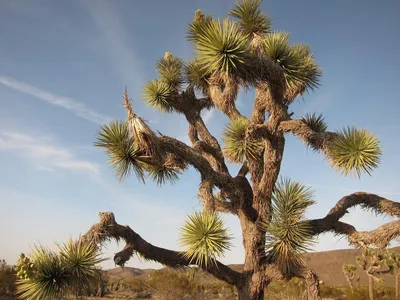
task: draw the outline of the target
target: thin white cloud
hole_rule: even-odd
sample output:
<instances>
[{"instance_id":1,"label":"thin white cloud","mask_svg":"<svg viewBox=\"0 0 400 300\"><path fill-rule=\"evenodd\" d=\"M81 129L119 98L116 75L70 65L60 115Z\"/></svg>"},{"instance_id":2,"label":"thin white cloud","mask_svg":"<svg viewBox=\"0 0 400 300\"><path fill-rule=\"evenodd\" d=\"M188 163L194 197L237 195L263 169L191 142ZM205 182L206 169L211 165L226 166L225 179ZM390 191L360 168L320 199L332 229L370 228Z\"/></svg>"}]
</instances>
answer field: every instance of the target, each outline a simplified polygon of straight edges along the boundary
<instances>
[{"instance_id":1,"label":"thin white cloud","mask_svg":"<svg viewBox=\"0 0 400 300\"><path fill-rule=\"evenodd\" d=\"M101 114L87 107L86 105L71 98L56 95L12 78L8 77L0 76L0 83L10 88L31 96L56 106L62 107L63 108L82 118L101 125L110 122L111 118L107 116Z\"/></svg>"},{"instance_id":2,"label":"thin white cloud","mask_svg":"<svg viewBox=\"0 0 400 300\"><path fill-rule=\"evenodd\" d=\"M142 82L138 64L140 60L136 58L135 53L128 44L128 40L133 38L130 32L128 36L124 27L121 23L121 18L114 8L111 1L98 0L94 2L86 1L82 2L86 7L94 22L100 31L104 41L103 45L101 48L111 60L119 75L124 82L129 87L137 88Z\"/></svg>"},{"instance_id":3,"label":"thin white cloud","mask_svg":"<svg viewBox=\"0 0 400 300\"><path fill-rule=\"evenodd\" d=\"M40 137L13 132L0 132L0 151L8 151L27 158L34 162L36 164L36 168L47 171L53 171L57 168L86 172L92 174L99 174L99 169L98 165L88 161L79 159L73 154L71 150L53 145L50 138L44 137Z\"/></svg>"}]
</instances>

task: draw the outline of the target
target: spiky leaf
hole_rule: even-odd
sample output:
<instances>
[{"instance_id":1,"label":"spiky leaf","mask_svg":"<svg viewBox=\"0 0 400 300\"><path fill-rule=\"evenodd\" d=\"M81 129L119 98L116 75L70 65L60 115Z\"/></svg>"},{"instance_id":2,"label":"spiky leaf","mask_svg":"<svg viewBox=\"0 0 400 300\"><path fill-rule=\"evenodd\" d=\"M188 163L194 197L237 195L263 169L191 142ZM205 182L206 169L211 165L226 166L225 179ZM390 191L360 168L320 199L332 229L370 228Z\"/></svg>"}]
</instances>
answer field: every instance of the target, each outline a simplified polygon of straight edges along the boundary
<instances>
[{"instance_id":1,"label":"spiky leaf","mask_svg":"<svg viewBox=\"0 0 400 300\"><path fill-rule=\"evenodd\" d=\"M237 118L229 123L227 127L223 133L223 140L225 144L223 151L225 156L231 161L239 163L249 159L256 159L261 151L263 150L264 145L262 141L253 139L245 139L246 132L249 122L248 118Z\"/></svg>"},{"instance_id":2,"label":"spiky leaf","mask_svg":"<svg viewBox=\"0 0 400 300\"><path fill-rule=\"evenodd\" d=\"M231 238L224 226L222 219L217 215L212 213L196 212L195 214L189 215L181 229L181 233L180 242L181 246L185 248L183 255L191 261L201 267L206 267L211 263L215 263L217 257L222 256L224 252L230 248L231 244L230 242Z\"/></svg>"},{"instance_id":3,"label":"spiky leaf","mask_svg":"<svg viewBox=\"0 0 400 300\"><path fill-rule=\"evenodd\" d=\"M174 56L168 52L167 52L164 57L157 62L157 69L161 80L168 85L173 89L177 89L181 85L183 81L183 70L184 64L183 60L178 57Z\"/></svg>"},{"instance_id":4,"label":"spiky leaf","mask_svg":"<svg viewBox=\"0 0 400 300\"><path fill-rule=\"evenodd\" d=\"M223 22L212 20L204 26L204 30L198 34L197 40L194 45L196 56L204 74L218 72L233 74L240 66L244 64L247 56L248 40L248 36L242 32L237 24L227 19L226 18Z\"/></svg>"},{"instance_id":5,"label":"spiky leaf","mask_svg":"<svg viewBox=\"0 0 400 300\"><path fill-rule=\"evenodd\" d=\"M309 189L297 182L286 179L282 179L276 183L272 198L273 204L273 215L271 223L267 225L266 245L266 249L269 259L277 264L285 274L292 274L304 265L302 254L309 249L312 243L312 237L310 233L309 224L304 219L304 212L310 205L314 204L313 195Z\"/></svg>"},{"instance_id":6,"label":"spiky leaf","mask_svg":"<svg viewBox=\"0 0 400 300\"><path fill-rule=\"evenodd\" d=\"M151 106L156 108L162 112L170 112L173 110L173 106L171 104L171 87L166 81L160 80L152 80L145 84L143 90L142 95L144 100ZM172 80L174 79L169 78Z\"/></svg>"},{"instance_id":7,"label":"spiky leaf","mask_svg":"<svg viewBox=\"0 0 400 300\"><path fill-rule=\"evenodd\" d=\"M302 93L307 90L316 88L319 84L319 79L322 74L320 68L313 62L313 54L311 54L309 46L304 44L290 45L289 34L285 32L275 32L266 35L264 39L265 52L270 57L280 66L283 68L287 86L286 97L288 102L292 101L297 95Z\"/></svg>"},{"instance_id":8,"label":"spiky leaf","mask_svg":"<svg viewBox=\"0 0 400 300\"><path fill-rule=\"evenodd\" d=\"M175 184L178 180L179 179L178 175L182 172L177 168L166 165L165 164L161 165L156 164L152 165L151 166L150 164L146 166L146 169L154 182L155 182L160 186L168 182L172 183L170 184Z\"/></svg>"},{"instance_id":9,"label":"spiky leaf","mask_svg":"<svg viewBox=\"0 0 400 300\"><path fill-rule=\"evenodd\" d=\"M60 251L60 256L66 269L72 281L71 286L72 293L81 295L94 289L98 283L99 275L99 268L97 265L101 263L105 259L101 259L95 245L89 242L85 242L81 239L76 240L70 239L65 244L58 244Z\"/></svg>"},{"instance_id":10,"label":"spiky leaf","mask_svg":"<svg viewBox=\"0 0 400 300\"><path fill-rule=\"evenodd\" d=\"M307 113L302 119L307 125L309 127L314 131L318 133L322 133L326 131L327 129L327 125L322 114L317 115L316 113L310 113L312 114Z\"/></svg>"},{"instance_id":11,"label":"spiky leaf","mask_svg":"<svg viewBox=\"0 0 400 300\"><path fill-rule=\"evenodd\" d=\"M105 148L109 158L109 162L113 169L118 180L124 180L133 170L140 181L144 181L144 164L146 161L147 157L142 155L140 151L135 146L134 139L130 134L128 126L126 122L113 121L108 125L102 126L98 134L95 146Z\"/></svg>"},{"instance_id":12,"label":"spiky leaf","mask_svg":"<svg viewBox=\"0 0 400 300\"><path fill-rule=\"evenodd\" d=\"M71 276L69 276L68 272L60 257L55 253L42 246L34 248L31 258L35 265L35 271L31 278L27 279L18 280L17 285L17 292L20 298L28 300L45 299L62 299L68 291L71 281Z\"/></svg>"},{"instance_id":13,"label":"spiky leaf","mask_svg":"<svg viewBox=\"0 0 400 300\"><path fill-rule=\"evenodd\" d=\"M195 15L193 21L189 24L186 37L190 41L194 43L196 43L196 42L201 34L204 34L206 28L208 24L212 21L212 17L210 16L204 15L200 10L196 10Z\"/></svg>"},{"instance_id":14,"label":"spiky leaf","mask_svg":"<svg viewBox=\"0 0 400 300\"><path fill-rule=\"evenodd\" d=\"M206 95L208 94L209 83L208 82L209 76L210 75L205 73L202 67L198 61L199 60L193 59L185 66L185 75L190 86L195 88L199 91Z\"/></svg>"},{"instance_id":15,"label":"spiky leaf","mask_svg":"<svg viewBox=\"0 0 400 300\"><path fill-rule=\"evenodd\" d=\"M243 32L250 35L255 34L259 35L264 34L270 31L271 26L271 22L268 17L260 8L261 0L241 0L236 2L233 9L229 15L239 20L239 26Z\"/></svg>"},{"instance_id":16,"label":"spiky leaf","mask_svg":"<svg viewBox=\"0 0 400 300\"><path fill-rule=\"evenodd\" d=\"M364 172L370 175L373 169L377 167L380 161L381 149L378 138L373 134L364 129L358 129L354 127L347 127L338 133L335 139L329 144L329 158L331 163L334 168L346 175L350 174L359 176Z\"/></svg>"}]
</instances>

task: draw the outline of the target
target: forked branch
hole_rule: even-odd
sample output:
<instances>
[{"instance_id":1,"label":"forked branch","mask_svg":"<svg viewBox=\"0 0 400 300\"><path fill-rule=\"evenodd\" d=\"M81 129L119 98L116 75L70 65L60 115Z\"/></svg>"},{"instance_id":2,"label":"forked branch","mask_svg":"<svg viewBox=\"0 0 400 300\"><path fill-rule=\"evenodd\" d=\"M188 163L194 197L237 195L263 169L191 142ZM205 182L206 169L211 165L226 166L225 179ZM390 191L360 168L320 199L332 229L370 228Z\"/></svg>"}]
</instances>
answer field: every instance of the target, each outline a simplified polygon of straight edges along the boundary
<instances>
[{"instance_id":1,"label":"forked branch","mask_svg":"<svg viewBox=\"0 0 400 300\"><path fill-rule=\"evenodd\" d=\"M331 231L340 235L347 235L349 242L356 246L363 246L372 244L380 248L384 248L395 238L400 235L400 220L389 222L371 231L364 231L360 232L356 230L354 226L340 221L340 219L344 216L348 209L358 205L367 210L371 210L378 214L384 214L390 216L400 217L400 203L386 199L377 195L363 192L359 192L344 197L336 204L324 218L311 220L310 221L311 230L313 235L317 235L322 233Z\"/></svg>"}]
</instances>

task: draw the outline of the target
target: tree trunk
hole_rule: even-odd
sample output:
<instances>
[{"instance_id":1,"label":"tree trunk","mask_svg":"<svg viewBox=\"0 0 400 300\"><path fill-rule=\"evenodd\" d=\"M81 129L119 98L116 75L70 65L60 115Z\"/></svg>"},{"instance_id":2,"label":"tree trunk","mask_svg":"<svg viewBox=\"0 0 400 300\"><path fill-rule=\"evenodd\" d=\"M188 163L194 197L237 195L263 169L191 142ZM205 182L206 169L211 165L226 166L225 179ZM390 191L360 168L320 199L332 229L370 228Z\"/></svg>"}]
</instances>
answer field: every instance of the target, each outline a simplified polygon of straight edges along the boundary
<instances>
[{"instance_id":1,"label":"tree trunk","mask_svg":"<svg viewBox=\"0 0 400 300\"><path fill-rule=\"evenodd\" d=\"M396 298L397 300L399 297L399 277L400 273L396 274L395 280L396 280L395 284Z\"/></svg>"},{"instance_id":2,"label":"tree trunk","mask_svg":"<svg viewBox=\"0 0 400 300\"><path fill-rule=\"evenodd\" d=\"M257 226L254 222L248 219L244 212L240 211L239 213L239 217L241 224L243 236L243 244L245 252L245 258L243 274L245 275L245 281L242 285L238 286L238 300L264 300L264 289L266 285L264 265L265 265L265 234Z\"/></svg>"},{"instance_id":3,"label":"tree trunk","mask_svg":"<svg viewBox=\"0 0 400 300\"><path fill-rule=\"evenodd\" d=\"M303 294L302 300L321 300L320 290L319 285L319 279L315 272L309 269L305 268L302 273L302 276L305 280L306 285L306 289Z\"/></svg>"},{"instance_id":4,"label":"tree trunk","mask_svg":"<svg viewBox=\"0 0 400 300\"><path fill-rule=\"evenodd\" d=\"M253 288L250 283L250 285L246 285L245 287L238 289L238 300L263 300L264 298L264 291L258 292L260 291L255 291L258 290Z\"/></svg>"},{"instance_id":5,"label":"tree trunk","mask_svg":"<svg viewBox=\"0 0 400 300\"><path fill-rule=\"evenodd\" d=\"M353 293L354 290L353 287L352 283L350 279L346 274L345 277L346 275L346 279L350 288L352 293Z\"/></svg>"},{"instance_id":6,"label":"tree trunk","mask_svg":"<svg viewBox=\"0 0 400 300\"><path fill-rule=\"evenodd\" d=\"M372 276L368 276L369 290L369 298L370 300L374 300L374 280Z\"/></svg>"}]
</instances>

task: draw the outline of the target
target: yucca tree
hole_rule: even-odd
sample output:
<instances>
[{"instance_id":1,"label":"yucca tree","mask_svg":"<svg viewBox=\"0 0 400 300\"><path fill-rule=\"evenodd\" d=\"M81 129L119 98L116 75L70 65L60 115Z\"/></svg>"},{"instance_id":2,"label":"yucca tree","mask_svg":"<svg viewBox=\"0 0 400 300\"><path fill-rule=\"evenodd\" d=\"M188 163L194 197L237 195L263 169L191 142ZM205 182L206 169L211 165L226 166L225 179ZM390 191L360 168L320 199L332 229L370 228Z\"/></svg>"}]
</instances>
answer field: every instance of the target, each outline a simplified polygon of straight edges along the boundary
<instances>
[{"instance_id":1,"label":"yucca tree","mask_svg":"<svg viewBox=\"0 0 400 300\"><path fill-rule=\"evenodd\" d=\"M345 276L349 286L352 292L353 292L353 281L355 277L355 272L357 269L357 267L353 264L345 264L342 266L342 270Z\"/></svg>"},{"instance_id":2,"label":"yucca tree","mask_svg":"<svg viewBox=\"0 0 400 300\"><path fill-rule=\"evenodd\" d=\"M31 300L48 299L63 299L69 295L75 296L76 299L91 293L96 289L99 282L100 270L98 264L104 260L100 258L98 250L93 243L86 242L80 239L76 240L69 239L65 244L57 244L59 251L55 252L43 246L35 246L33 252L29 257L22 254L17 264L17 268L19 280L17 282L17 293L21 299Z\"/></svg>"},{"instance_id":3,"label":"yucca tree","mask_svg":"<svg viewBox=\"0 0 400 300\"><path fill-rule=\"evenodd\" d=\"M396 299L398 299L400 295L399 294L399 289L400 269L400 253L396 252L389 252L388 255L388 264L391 270L391 271L395 278L395 283Z\"/></svg>"},{"instance_id":4,"label":"yucca tree","mask_svg":"<svg viewBox=\"0 0 400 300\"><path fill-rule=\"evenodd\" d=\"M369 290L369 296L370 300L374 300L374 283L383 280L378 276L391 273L393 269L392 263L389 261L389 257L387 252L379 249L374 249L366 247L363 247L361 255L356 257L356 262L360 267L366 274L368 278Z\"/></svg>"},{"instance_id":5,"label":"yucca tree","mask_svg":"<svg viewBox=\"0 0 400 300\"><path fill-rule=\"evenodd\" d=\"M126 247L116 255L121 266L134 254L174 268L197 264L207 272L236 287L241 300L261 300L264 296L264 290L272 280L288 280L293 277L304 278L307 287L303 298L320 300L317 274L305 266L302 255L310 246L314 236L328 231L347 236L350 243L355 246L374 244L383 248L399 233L400 221L395 221L370 232L358 232L352 225L339 221L350 207L358 206L393 216L400 216L400 204L369 193L358 192L344 197L321 219L305 220L304 213L315 200L311 191L302 184L287 178L279 180L286 135L295 135L308 147L324 155L333 168L344 176L370 174L380 161L381 151L379 140L369 130L347 127L338 131L329 131L322 115L314 113L295 120L289 110L290 105L319 86L321 71L309 46L304 44L292 44L288 33L273 30L271 20L260 8L261 0L239 0L228 17L221 20L197 11L188 28L187 39L193 46L195 56L188 63L168 52L156 63L158 77L144 85L143 100L151 107L165 113L181 114L186 118L191 146L171 137L156 133L134 111L127 93L122 94L128 116L126 121L113 122L100 128L96 146L104 148L117 178L121 181L133 173L143 182L149 178L159 184L174 183L188 167L192 167L200 173L198 192L204 210L188 217L181 231L181 251L173 251L154 246L146 241L131 228L117 224L113 213L100 213L101 220L88 231L84 239L100 244L112 238L126 240ZM223 226L221 214L234 214L240 221L245 252L243 273L235 271L217 260L230 246L229 240L232 234ZM212 108L220 110L229 120L222 137L223 145L210 132L201 116L202 111ZM255 97L251 116L243 115L236 106L237 94L242 89L255 89ZM240 171L235 174L228 168L227 161L239 165Z\"/></svg>"}]
</instances>

